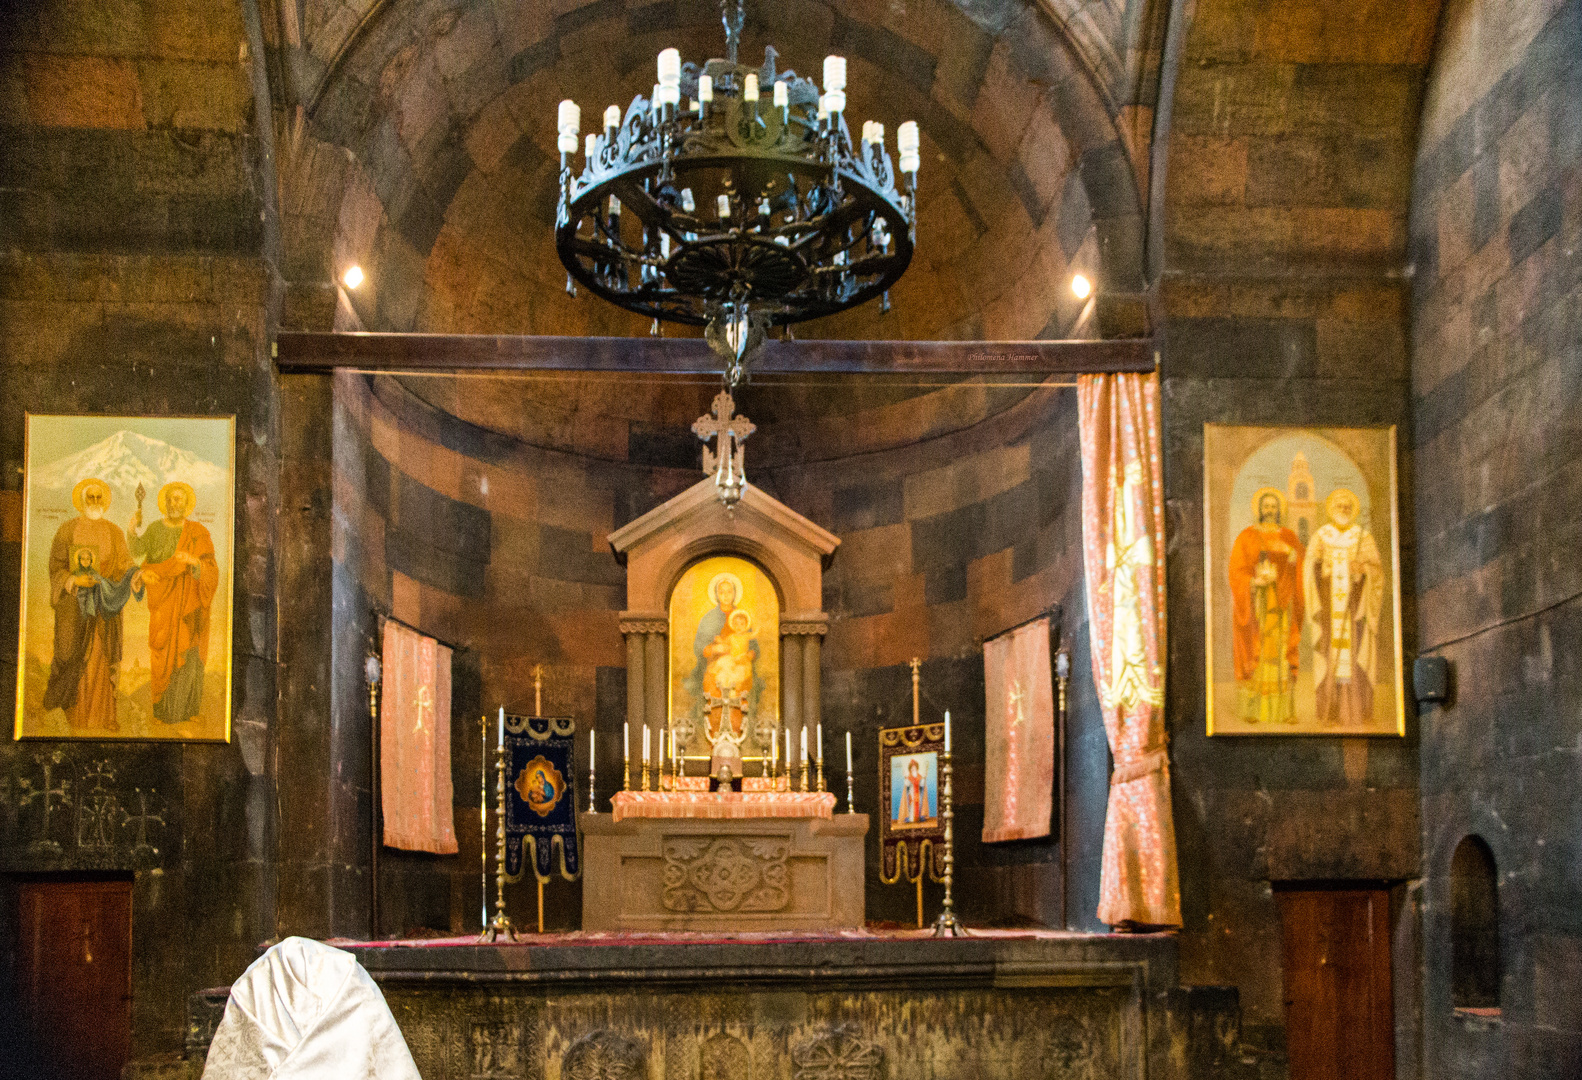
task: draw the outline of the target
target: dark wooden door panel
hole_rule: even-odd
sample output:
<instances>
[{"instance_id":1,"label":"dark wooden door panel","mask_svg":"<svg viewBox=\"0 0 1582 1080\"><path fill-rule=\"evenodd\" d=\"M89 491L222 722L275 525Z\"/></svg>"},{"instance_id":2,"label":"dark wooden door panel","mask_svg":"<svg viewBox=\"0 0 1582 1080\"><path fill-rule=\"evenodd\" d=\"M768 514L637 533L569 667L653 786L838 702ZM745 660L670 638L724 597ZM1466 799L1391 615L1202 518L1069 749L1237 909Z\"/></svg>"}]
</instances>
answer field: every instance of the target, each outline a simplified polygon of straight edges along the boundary
<instances>
[{"instance_id":1,"label":"dark wooden door panel","mask_svg":"<svg viewBox=\"0 0 1582 1080\"><path fill-rule=\"evenodd\" d=\"M116 1080L130 1053L131 882L32 881L19 886L19 977L23 1008L40 1060L51 1064L59 1077L86 1080Z\"/></svg>"},{"instance_id":2,"label":"dark wooden door panel","mask_svg":"<svg viewBox=\"0 0 1582 1080\"><path fill-rule=\"evenodd\" d=\"M1321 890L1283 890L1277 893L1283 930L1286 1029L1290 1080L1392 1080L1394 1072L1390 948L1389 893L1381 889L1325 889Z\"/></svg>"}]
</instances>

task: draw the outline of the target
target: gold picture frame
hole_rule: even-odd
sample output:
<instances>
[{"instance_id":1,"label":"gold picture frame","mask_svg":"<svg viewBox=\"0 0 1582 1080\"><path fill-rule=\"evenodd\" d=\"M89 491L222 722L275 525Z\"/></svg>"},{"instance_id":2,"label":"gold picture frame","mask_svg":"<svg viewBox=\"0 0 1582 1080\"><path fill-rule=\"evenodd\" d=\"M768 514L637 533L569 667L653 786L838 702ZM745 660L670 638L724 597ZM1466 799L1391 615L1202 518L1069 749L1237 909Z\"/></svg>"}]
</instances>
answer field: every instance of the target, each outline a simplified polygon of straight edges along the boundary
<instances>
[{"instance_id":1,"label":"gold picture frame","mask_svg":"<svg viewBox=\"0 0 1582 1080\"><path fill-rule=\"evenodd\" d=\"M1406 710L1402 650L1396 427L1246 426L1204 425L1204 565L1207 734L1211 735L1404 736Z\"/></svg>"},{"instance_id":2,"label":"gold picture frame","mask_svg":"<svg viewBox=\"0 0 1582 1080\"><path fill-rule=\"evenodd\" d=\"M27 414L15 738L123 741L230 741L232 701L233 588L235 563L235 417L147 417Z\"/></svg>"}]
</instances>

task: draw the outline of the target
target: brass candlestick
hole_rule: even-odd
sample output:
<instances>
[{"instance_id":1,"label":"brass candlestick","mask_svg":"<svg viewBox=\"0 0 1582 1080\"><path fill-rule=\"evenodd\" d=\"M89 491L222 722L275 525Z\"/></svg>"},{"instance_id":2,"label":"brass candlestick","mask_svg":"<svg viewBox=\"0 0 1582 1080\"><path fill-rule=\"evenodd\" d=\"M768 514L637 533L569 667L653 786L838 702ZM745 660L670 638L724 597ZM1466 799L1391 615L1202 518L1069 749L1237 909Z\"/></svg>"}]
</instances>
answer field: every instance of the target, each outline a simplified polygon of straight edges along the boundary
<instances>
[{"instance_id":1,"label":"brass candlestick","mask_svg":"<svg viewBox=\"0 0 1582 1080\"><path fill-rule=\"evenodd\" d=\"M588 813L596 813L595 794L596 770L595 733L590 731L590 764L588 776L589 805Z\"/></svg>"},{"instance_id":2,"label":"brass candlestick","mask_svg":"<svg viewBox=\"0 0 1582 1080\"><path fill-rule=\"evenodd\" d=\"M852 814L856 813L854 805L854 777L852 769L848 768L847 773L848 805L847 813Z\"/></svg>"},{"instance_id":3,"label":"brass candlestick","mask_svg":"<svg viewBox=\"0 0 1582 1080\"><path fill-rule=\"evenodd\" d=\"M939 756L943 775L943 803L942 816L944 824L944 871L943 882L945 890L941 913L933 924L933 937L967 937L967 932L955 915L953 908L953 802L951 753L945 752Z\"/></svg>"},{"instance_id":4,"label":"brass candlestick","mask_svg":"<svg viewBox=\"0 0 1582 1080\"><path fill-rule=\"evenodd\" d=\"M805 753L801 759L800 775L801 791L805 793L810 790L810 763Z\"/></svg>"},{"instance_id":5,"label":"brass candlestick","mask_svg":"<svg viewBox=\"0 0 1582 1080\"><path fill-rule=\"evenodd\" d=\"M496 747L497 807L496 898L495 915L480 938L480 942L494 943L502 933L511 941L517 940L516 931L506 912L505 894L506 874L505 868L506 854L506 792L505 779L507 768L507 749L504 745Z\"/></svg>"},{"instance_id":6,"label":"brass candlestick","mask_svg":"<svg viewBox=\"0 0 1582 1080\"><path fill-rule=\"evenodd\" d=\"M487 736L487 715L480 715L480 850L481 872L481 927L485 933L489 925L488 882L487 805L487 773L488 769Z\"/></svg>"}]
</instances>

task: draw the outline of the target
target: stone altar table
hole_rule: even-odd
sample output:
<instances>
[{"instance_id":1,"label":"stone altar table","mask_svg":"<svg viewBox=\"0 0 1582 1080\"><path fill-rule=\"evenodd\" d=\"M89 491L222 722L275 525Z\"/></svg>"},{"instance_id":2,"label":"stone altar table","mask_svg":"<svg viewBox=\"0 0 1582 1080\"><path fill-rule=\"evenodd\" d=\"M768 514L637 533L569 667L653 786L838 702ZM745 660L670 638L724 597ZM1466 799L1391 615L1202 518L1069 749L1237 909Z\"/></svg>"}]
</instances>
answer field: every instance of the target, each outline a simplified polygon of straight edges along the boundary
<instances>
[{"instance_id":1,"label":"stone altar table","mask_svg":"<svg viewBox=\"0 0 1582 1080\"><path fill-rule=\"evenodd\" d=\"M610 814L585 813L580 816L583 848L583 928L590 931L823 931L864 926L864 843L869 823L867 814L832 814L835 798L831 793L718 793L714 792L617 792Z\"/></svg>"}]
</instances>

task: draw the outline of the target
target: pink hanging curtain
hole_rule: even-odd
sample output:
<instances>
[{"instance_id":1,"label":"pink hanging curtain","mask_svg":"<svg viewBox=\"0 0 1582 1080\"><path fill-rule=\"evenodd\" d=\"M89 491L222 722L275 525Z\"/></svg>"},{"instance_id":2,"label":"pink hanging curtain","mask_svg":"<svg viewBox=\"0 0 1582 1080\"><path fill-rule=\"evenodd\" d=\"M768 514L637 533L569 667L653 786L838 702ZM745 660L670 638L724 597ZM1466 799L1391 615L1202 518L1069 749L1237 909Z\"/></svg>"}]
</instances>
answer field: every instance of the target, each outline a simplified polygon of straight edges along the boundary
<instances>
[{"instance_id":1,"label":"pink hanging curtain","mask_svg":"<svg viewBox=\"0 0 1582 1080\"><path fill-rule=\"evenodd\" d=\"M1080 437L1082 458L1084 559L1093 671L1114 763L1105 824L1098 918L1106 924L1180 925L1180 902L1163 709L1166 637L1163 498L1158 374L1083 375L1079 380Z\"/></svg>"},{"instance_id":2,"label":"pink hanging curtain","mask_svg":"<svg viewBox=\"0 0 1582 1080\"><path fill-rule=\"evenodd\" d=\"M386 621L383 638L383 684L380 732L381 806L384 820L383 843L389 847L443 854L458 852L453 822L453 793L450 758L451 649L394 621Z\"/></svg>"}]
</instances>

